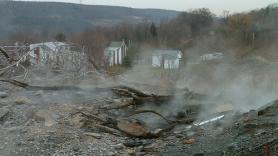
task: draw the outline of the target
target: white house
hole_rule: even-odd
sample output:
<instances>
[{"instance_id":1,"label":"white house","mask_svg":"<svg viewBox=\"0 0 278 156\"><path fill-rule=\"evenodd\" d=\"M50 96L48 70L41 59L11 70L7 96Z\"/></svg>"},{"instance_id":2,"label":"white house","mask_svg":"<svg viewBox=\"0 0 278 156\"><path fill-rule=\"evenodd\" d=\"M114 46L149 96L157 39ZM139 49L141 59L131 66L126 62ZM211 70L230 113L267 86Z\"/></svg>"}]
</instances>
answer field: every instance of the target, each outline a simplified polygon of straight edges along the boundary
<instances>
[{"instance_id":1,"label":"white house","mask_svg":"<svg viewBox=\"0 0 278 156\"><path fill-rule=\"evenodd\" d=\"M215 53L211 53L205 54L201 56L200 57L201 61L208 61L215 60L219 60L223 59L224 55L223 53L219 52L213 52Z\"/></svg>"},{"instance_id":2,"label":"white house","mask_svg":"<svg viewBox=\"0 0 278 156\"><path fill-rule=\"evenodd\" d=\"M127 48L128 50L127 46L124 41L120 42L115 42L115 41L110 43L109 47L105 48L104 53L105 62L110 66L119 65L121 65L122 64L124 59L127 55Z\"/></svg>"},{"instance_id":3,"label":"white house","mask_svg":"<svg viewBox=\"0 0 278 156\"><path fill-rule=\"evenodd\" d=\"M160 67L166 69L178 69L180 66L180 62L182 58L182 52L179 50L155 50L152 54L152 66L155 67Z\"/></svg>"}]
</instances>

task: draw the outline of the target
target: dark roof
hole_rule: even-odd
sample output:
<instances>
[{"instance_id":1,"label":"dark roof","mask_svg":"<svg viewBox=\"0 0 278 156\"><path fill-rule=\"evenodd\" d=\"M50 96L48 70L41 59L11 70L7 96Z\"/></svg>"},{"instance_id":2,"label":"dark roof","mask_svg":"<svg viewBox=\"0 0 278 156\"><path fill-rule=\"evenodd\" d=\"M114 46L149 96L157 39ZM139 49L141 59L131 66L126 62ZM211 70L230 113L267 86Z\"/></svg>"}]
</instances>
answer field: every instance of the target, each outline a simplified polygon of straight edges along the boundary
<instances>
[{"instance_id":1,"label":"dark roof","mask_svg":"<svg viewBox=\"0 0 278 156\"><path fill-rule=\"evenodd\" d=\"M178 58L178 55L182 52L179 50L156 50L152 53L156 55L161 55L166 59L174 59Z\"/></svg>"},{"instance_id":2,"label":"dark roof","mask_svg":"<svg viewBox=\"0 0 278 156\"><path fill-rule=\"evenodd\" d=\"M121 47L123 42L119 41L115 41L111 42L109 47Z\"/></svg>"},{"instance_id":3,"label":"dark roof","mask_svg":"<svg viewBox=\"0 0 278 156\"><path fill-rule=\"evenodd\" d=\"M182 51L178 50L155 50L154 53L157 54L166 54L173 55L177 55Z\"/></svg>"}]
</instances>

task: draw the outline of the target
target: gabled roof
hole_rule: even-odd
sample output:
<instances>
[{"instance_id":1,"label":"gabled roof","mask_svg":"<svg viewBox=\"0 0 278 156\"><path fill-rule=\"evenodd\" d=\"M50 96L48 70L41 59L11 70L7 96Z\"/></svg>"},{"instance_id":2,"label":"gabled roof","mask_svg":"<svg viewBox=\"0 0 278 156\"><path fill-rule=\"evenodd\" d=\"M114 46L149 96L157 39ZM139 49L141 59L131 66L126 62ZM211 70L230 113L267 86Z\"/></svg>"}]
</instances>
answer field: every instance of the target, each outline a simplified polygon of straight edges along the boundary
<instances>
[{"instance_id":1,"label":"gabled roof","mask_svg":"<svg viewBox=\"0 0 278 156\"><path fill-rule=\"evenodd\" d=\"M154 50L153 55L160 55L162 56L166 59L175 59L179 58L180 59L182 54L180 50Z\"/></svg>"},{"instance_id":2,"label":"gabled roof","mask_svg":"<svg viewBox=\"0 0 278 156\"><path fill-rule=\"evenodd\" d=\"M109 55L113 53L110 52L115 51L120 48L117 47L108 47L104 49L104 53L105 55Z\"/></svg>"},{"instance_id":3,"label":"gabled roof","mask_svg":"<svg viewBox=\"0 0 278 156\"><path fill-rule=\"evenodd\" d=\"M110 43L109 47L121 47L123 43L123 41L114 41Z\"/></svg>"},{"instance_id":4,"label":"gabled roof","mask_svg":"<svg viewBox=\"0 0 278 156\"><path fill-rule=\"evenodd\" d=\"M117 50L122 47L122 46L124 43L124 41L114 41L110 43L109 47L108 47L104 49L104 53L105 55L109 55L111 51L113 51Z\"/></svg>"}]
</instances>

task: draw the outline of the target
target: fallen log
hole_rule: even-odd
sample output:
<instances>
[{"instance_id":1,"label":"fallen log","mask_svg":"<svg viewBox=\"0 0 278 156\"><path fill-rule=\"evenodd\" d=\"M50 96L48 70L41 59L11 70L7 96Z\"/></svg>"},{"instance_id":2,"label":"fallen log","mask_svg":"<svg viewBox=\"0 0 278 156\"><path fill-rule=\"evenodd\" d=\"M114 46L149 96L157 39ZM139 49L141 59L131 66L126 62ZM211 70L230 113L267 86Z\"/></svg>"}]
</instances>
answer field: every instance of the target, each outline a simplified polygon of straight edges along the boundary
<instances>
[{"instance_id":1,"label":"fallen log","mask_svg":"<svg viewBox=\"0 0 278 156\"><path fill-rule=\"evenodd\" d=\"M113 87L99 88L93 87L90 89L85 89L81 87L77 86L33 86L26 83L15 80L9 79L0 79L0 81L9 83L14 85L20 87L24 88L28 90L46 90L51 91L56 90L54 91L64 90L81 91L98 92L107 91L111 91L121 97L123 96L128 97L133 99L133 101L129 103L122 105L106 109L103 110L105 110L118 109L127 107L133 105L135 106L145 104L151 103L154 104L162 104L167 103L172 101L175 97L174 95L165 95L167 96L162 95L146 94L142 92L132 88L125 86L117 86Z\"/></svg>"},{"instance_id":2,"label":"fallen log","mask_svg":"<svg viewBox=\"0 0 278 156\"><path fill-rule=\"evenodd\" d=\"M6 82L16 86L24 88L28 90L83 90L79 87L75 86L33 86L26 83L11 79L5 80L7 79L0 79L1 82Z\"/></svg>"},{"instance_id":3,"label":"fallen log","mask_svg":"<svg viewBox=\"0 0 278 156\"><path fill-rule=\"evenodd\" d=\"M10 57L5 50L1 47L0 46L0 51L5 57L8 61L10 61Z\"/></svg>"},{"instance_id":4,"label":"fallen log","mask_svg":"<svg viewBox=\"0 0 278 156\"><path fill-rule=\"evenodd\" d=\"M112 91L116 94L120 96L131 97L134 99L135 103L136 104L149 103L147 102L151 103L162 104L160 103L168 102L174 99L174 95L164 96L160 96L152 94L149 95L135 89L125 86L118 86L113 88L112 87Z\"/></svg>"},{"instance_id":5,"label":"fallen log","mask_svg":"<svg viewBox=\"0 0 278 156\"><path fill-rule=\"evenodd\" d=\"M189 117L185 119L177 120L170 120L165 117L161 114L155 111L151 110L139 110L141 111L137 111L127 116L128 117L130 117L138 114L147 113L151 113L155 114L159 116L163 119L168 123L171 124L175 123L182 124L188 124L194 122L196 119L192 117Z\"/></svg>"},{"instance_id":6,"label":"fallen log","mask_svg":"<svg viewBox=\"0 0 278 156\"><path fill-rule=\"evenodd\" d=\"M105 131L104 132L112 134L118 136L122 136L122 133L118 130L113 128L98 124L94 124L94 128L95 127L101 130L101 131Z\"/></svg>"},{"instance_id":7,"label":"fallen log","mask_svg":"<svg viewBox=\"0 0 278 156\"><path fill-rule=\"evenodd\" d=\"M112 89L116 91L114 92L121 94L122 91L122 94L128 94L126 95L135 94L136 96L145 97L149 97L150 95L144 93L138 90L125 86L122 85L120 86L115 87Z\"/></svg>"},{"instance_id":8,"label":"fallen log","mask_svg":"<svg viewBox=\"0 0 278 156\"><path fill-rule=\"evenodd\" d=\"M155 114L159 116L163 119L168 123L174 123L177 121L173 121L168 119L159 113L155 111L151 110L139 110L141 111L137 111L127 116L128 117L130 117L138 114L147 113L151 113Z\"/></svg>"},{"instance_id":9,"label":"fallen log","mask_svg":"<svg viewBox=\"0 0 278 156\"><path fill-rule=\"evenodd\" d=\"M104 106L100 108L100 110L109 111L107 110L121 109L134 105L135 105L135 103L133 99L134 98L124 98L122 99L118 102L113 101L115 104L115 106L109 106L111 105L107 106Z\"/></svg>"},{"instance_id":10,"label":"fallen log","mask_svg":"<svg viewBox=\"0 0 278 156\"><path fill-rule=\"evenodd\" d=\"M26 88L30 86L26 83L21 82L16 80L10 80L0 79L0 81L9 83L16 86L24 88Z\"/></svg>"},{"instance_id":11,"label":"fallen log","mask_svg":"<svg viewBox=\"0 0 278 156\"><path fill-rule=\"evenodd\" d=\"M5 75L8 71L9 70L4 70L0 72L0 76L1 76Z\"/></svg>"},{"instance_id":12,"label":"fallen log","mask_svg":"<svg viewBox=\"0 0 278 156\"><path fill-rule=\"evenodd\" d=\"M122 136L122 133L118 130L117 130L116 126L115 126L110 123L115 122L117 121L113 119L102 119L101 117L87 113L80 111L78 111L70 115L72 119L71 120L71 124L79 128L97 128L97 129L106 133L109 133L118 136Z\"/></svg>"},{"instance_id":13,"label":"fallen log","mask_svg":"<svg viewBox=\"0 0 278 156\"><path fill-rule=\"evenodd\" d=\"M98 120L99 121L103 123L104 123L108 122L106 121L103 119L102 119L99 117L95 115L90 114L80 111L78 111L70 115L75 115L79 113L89 118Z\"/></svg>"}]
</instances>

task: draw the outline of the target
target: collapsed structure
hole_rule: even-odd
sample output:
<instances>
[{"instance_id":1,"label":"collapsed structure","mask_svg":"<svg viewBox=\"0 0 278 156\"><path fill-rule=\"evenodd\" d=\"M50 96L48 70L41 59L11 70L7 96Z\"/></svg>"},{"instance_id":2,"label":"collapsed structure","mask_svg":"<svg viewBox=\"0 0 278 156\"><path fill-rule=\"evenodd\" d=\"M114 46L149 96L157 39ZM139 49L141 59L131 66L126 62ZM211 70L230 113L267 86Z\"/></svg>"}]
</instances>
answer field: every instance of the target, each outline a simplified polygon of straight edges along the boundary
<instances>
[{"instance_id":1,"label":"collapsed structure","mask_svg":"<svg viewBox=\"0 0 278 156\"><path fill-rule=\"evenodd\" d=\"M23 67L32 66L38 66L51 68L55 69L59 69L72 72L84 72L88 71L90 67L89 65L88 58L84 50L84 48L77 45L60 42L42 42L44 43L39 43L27 45L3 46L1 52L7 57L1 57L1 63L6 63L2 66L6 66L11 63L9 67L19 66Z\"/></svg>"},{"instance_id":2,"label":"collapsed structure","mask_svg":"<svg viewBox=\"0 0 278 156\"><path fill-rule=\"evenodd\" d=\"M180 68L181 65L182 53L180 50L155 50L152 54L152 66L155 67L160 67L164 69L176 69Z\"/></svg>"},{"instance_id":3,"label":"collapsed structure","mask_svg":"<svg viewBox=\"0 0 278 156\"><path fill-rule=\"evenodd\" d=\"M103 74L94 74L65 81L67 73L65 69L59 72L52 70L48 71L40 66L31 66L27 70L23 63L30 50L18 59L13 60L3 49L8 65L1 69L0 90L0 142L0 150L3 155L92 155L200 155L263 155L269 156L277 154L278 134L278 104L277 100L266 104L262 107L246 112L238 112L232 103L228 103L219 95L212 95L196 93L187 88L175 88L167 94L163 95L146 91L150 88L160 90L162 86L151 86L150 84L128 83L119 76L109 77ZM48 54L45 45L38 45L41 54ZM49 83L49 79L56 80ZM206 113L202 114L205 108Z\"/></svg>"},{"instance_id":4,"label":"collapsed structure","mask_svg":"<svg viewBox=\"0 0 278 156\"><path fill-rule=\"evenodd\" d=\"M78 46L65 43L61 42L42 42L44 43L31 44L30 47L29 62L30 60L31 65L45 65L56 66L62 68L66 70L77 70L74 68L81 68L81 67L86 65L87 59L87 57L85 53L83 48Z\"/></svg>"}]
</instances>

